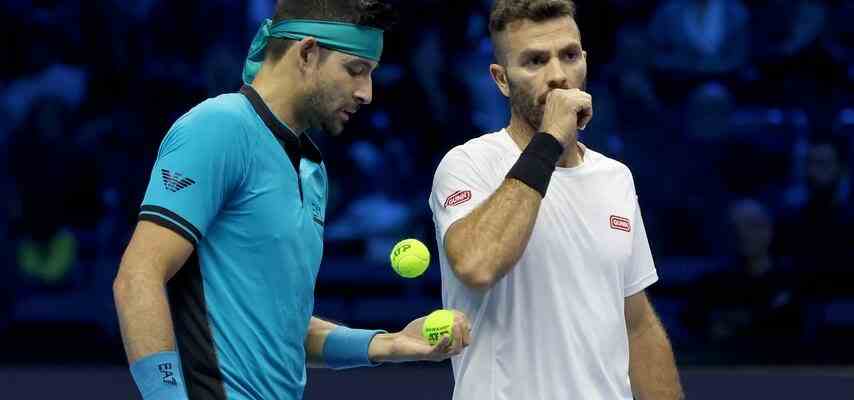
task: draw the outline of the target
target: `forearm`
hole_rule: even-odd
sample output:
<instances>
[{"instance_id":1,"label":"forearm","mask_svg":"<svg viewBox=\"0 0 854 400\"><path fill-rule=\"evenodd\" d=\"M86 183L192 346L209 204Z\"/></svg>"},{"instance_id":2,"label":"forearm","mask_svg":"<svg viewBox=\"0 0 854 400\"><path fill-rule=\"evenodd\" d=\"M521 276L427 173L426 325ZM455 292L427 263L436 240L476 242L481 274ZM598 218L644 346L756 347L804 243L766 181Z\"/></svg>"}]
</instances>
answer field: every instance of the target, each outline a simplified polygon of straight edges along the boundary
<instances>
[{"instance_id":1,"label":"forearm","mask_svg":"<svg viewBox=\"0 0 854 400\"><path fill-rule=\"evenodd\" d=\"M122 336L127 357L130 363L150 354L167 351L176 351L173 328L165 287L163 282L140 276L124 278L117 278L114 284L114 299L119 319Z\"/></svg>"},{"instance_id":2,"label":"forearm","mask_svg":"<svg viewBox=\"0 0 854 400\"><path fill-rule=\"evenodd\" d=\"M631 332L629 337L630 357L630 366L629 370L632 390L636 400L671 400L684 398L675 363L673 352L663 327L657 318L653 317L644 327L636 332Z\"/></svg>"},{"instance_id":3,"label":"forearm","mask_svg":"<svg viewBox=\"0 0 854 400\"><path fill-rule=\"evenodd\" d=\"M309 324L308 333L305 342L306 356L307 366L311 368L322 368L326 367L323 358L323 350L326 338L331 331L335 329L338 325L312 316Z\"/></svg>"},{"instance_id":4,"label":"forearm","mask_svg":"<svg viewBox=\"0 0 854 400\"><path fill-rule=\"evenodd\" d=\"M312 317L310 321L307 335L305 341L306 356L307 366L311 368L342 368L339 362L333 362L330 367L327 357L340 358L343 354L328 354L330 351L326 346L331 333L341 326L328 321L323 320L319 318ZM387 361L388 355L390 351L390 334L384 333L378 333L374 335L369 334L376 331L360 330L350 330L350 332L359 332L363 339L368 337L366 357L363 362L372 364ZM340 349L339 345L334 347ZM361 342L358 339L356 343Z\"/></svg>"},{"instance_id":5,"label":"forearm","mask_svg":"<svg viewBox=\"0 0 854 400\"><path fill-rule=\"evenodd\" d=\"M465 281L475 286L489 287L510 271L524 252L533 230L542 199L541 194L517 179L506 179L494 194L469 215L454 224L452 234L445 239L446 249L456 272Z\"/></svg>"}]
</instances>

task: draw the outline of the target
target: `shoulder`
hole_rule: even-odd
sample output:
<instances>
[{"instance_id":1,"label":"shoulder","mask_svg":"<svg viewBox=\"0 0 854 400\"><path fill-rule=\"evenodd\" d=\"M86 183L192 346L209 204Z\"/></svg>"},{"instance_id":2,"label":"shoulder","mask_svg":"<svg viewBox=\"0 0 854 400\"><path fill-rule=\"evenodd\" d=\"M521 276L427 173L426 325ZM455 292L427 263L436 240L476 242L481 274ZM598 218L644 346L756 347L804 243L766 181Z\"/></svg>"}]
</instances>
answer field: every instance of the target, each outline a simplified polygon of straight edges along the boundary
<instances>
[{"instance_id":1,"label":"shoulder","mask_svg":"<svg viewBox=\"0 0 854 400\"><path fill-rule=\"evenodd\" d=\"M469 140L463 144L454 147L445 155L440 163L440 169L450 167L467 164L472 167L479 165L494 165L496 160L506 157L509 153L504 135L504 130L496 132L489 133Z\"/></svg>"},{"instance_id":2,"label":"shoulder","mask_svg":"<svg viewBox=\"0 0 854 400\"><path fill-rule=\"evenodd\" d=\"M243 96L237 93L231 93L208 99L194 107L178 119L175 124L176 127L181 127L185 129L196 129L211 132L225 131L237 128L243 128L249 121L248 104Z\"/></svg>"},{"instance_id":3,"label":"shoulder","mask_svg":"<svg viewBox=\"0 0 854 400\"><path fill-rule=\"evenodd\" d=\"M607 175L609 179L615 179L619 182L624 182L633 185L633 177L630 168L622 162L605 155L589 148L585 148L587 153L585 162L590 162L592 165L592 169L601 174Z\"/></svg>"},{"instance_id":4,"label":"shoulder","mask_svg":"<svg viewBox=\"0 0 854 400\"><path fill-rule=\"evenodd\" d=\"M200 150L209 150L238 149L249 144L247 133L251 114L248 113L247 105L242 95L235 93L231 93L208 99L197 105L179 118L170 129L163 141L161 150L178 148L189 143Z\"/></svg>"}]
</instances>

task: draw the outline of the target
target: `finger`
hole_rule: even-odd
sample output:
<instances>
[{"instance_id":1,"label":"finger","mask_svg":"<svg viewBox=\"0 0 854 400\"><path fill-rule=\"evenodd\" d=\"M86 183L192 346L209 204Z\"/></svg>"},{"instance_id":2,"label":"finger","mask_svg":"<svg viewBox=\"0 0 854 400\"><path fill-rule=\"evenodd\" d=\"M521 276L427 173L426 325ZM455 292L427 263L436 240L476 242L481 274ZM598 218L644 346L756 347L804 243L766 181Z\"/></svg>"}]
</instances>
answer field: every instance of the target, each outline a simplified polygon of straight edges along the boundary
<instances>
[{"instance_id":1,"label":"finger","mask_svg":"<svg viewBox=\"0 0 854 400\"><path fill-rule=\"evenodd\" d=\"M584 130L592 119L593 115L592 100L586 100L579 106L579 121L578 125L580 128L580 130Z\"/></svg>"},{"instance_id":2,"label":"finger","mask_svg":"<svg viewBox=\"0 0 854 400\"><path fill-rule=\"evenodd\" d=\"M449 353L454 354L459 354L462 348L462 332L463 326L462 321L457 321L454 325L452 330L453 340L449 349Z\"/></svg>"},{"instance_id":3,"label":"finger","mask_svg":"<svg viewBox=\"0 0 854 400\"><path fill-rule=\"evenodd\" d=\"M465 321L464 324L462 331L462 335L461 345L462 347L466 347L470 344L471 340L471 329L470 325L468 321Z\"/></svg>"},{"instance_id":4,"label":"finger","mask_svg":"<svg viewBox=\"0 0 854 400\"><path fill-rule=\"evenodd\" d=\"M538 98L538 104L542 105L546 105L553 101L554 90L549 90Z\"/></svg>"},{"instance_id":5,"label":"finger","mask_svg":"<svg viewBox=\"0 0 854 400\"><path fill-rule=\"evenodd\" d=\"M455 321L455 326L460 326L459 334L455 337L459 340L461 349L467 346L470 340L469 338L471 329L469 321L463 313L459 311L456 311L457 321Z\"/></svg>"},{"instance_id":6,"label":"finger","mask_svg":"<svg viewBox=\"0 0 854 400\"><path fill-rule=\"evenodd\" d=\"M592 113L592 109L587 109L589 110L584 110L580 113L581 117L579 125L580 126L580 130L584 130L592 119L593 115Z\"/></svg>"},{"instance_id":7,"label":"finger","mask_svg":"<svg viewBox=\"0 0 854 400\"><path fill-rule=\"evenodd\" d=\"M447 335L443 337L444 342L442 346L440 347L439 352L437 355L441 361L442 360L446 359L455 354L454 353L454 340L449 336L451 335Z\"/></svg>"},{"instance_id":8,"label":"finger","mask_svg":"<svg viewBox=\"0 0 854 400\"><path fill-rule=\"evenodd\" d=\"M584 92L580 92L573 95L574 99L576 99L576 103L579 108L585 107L589 107L592 103L593 100L591 95Z\"/></svg>"},{"instance_id":9,"label":"finger","mask_svg":"<svg viewBox=\"0 0 854 400\"><path fill-rule=\"evenodd\" d=\"M564 99L568 99L575 95L573 89L552 88L546 92L546 93L543 97L545 105L550 101L557 101L557 97L563 97Z\"/></svg>"},{"instance_id":10,"label":"finger","mask_svg":"<svg viewBox=\"0 0 854 400\"><path fill-rule=\"evenodd\" d=\"M441 354L446 353L448 348L450 345L450 337L447 335L443 335L440 340L441 341L437 342L433 349L433 353L437 354Z\"/></svg>"}]
</instances>

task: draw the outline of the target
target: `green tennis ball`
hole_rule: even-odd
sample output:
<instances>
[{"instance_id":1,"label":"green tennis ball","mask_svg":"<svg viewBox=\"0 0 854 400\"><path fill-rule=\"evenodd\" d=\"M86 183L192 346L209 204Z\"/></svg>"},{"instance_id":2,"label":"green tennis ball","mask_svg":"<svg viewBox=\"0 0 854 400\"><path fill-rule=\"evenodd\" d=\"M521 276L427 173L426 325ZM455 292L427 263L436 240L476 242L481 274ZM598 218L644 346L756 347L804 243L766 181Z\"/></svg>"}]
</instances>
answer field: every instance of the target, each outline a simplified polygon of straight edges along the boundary
<instances>
[{"instance_id":1,"label":"green tennis ball","mask_svg":"<svg viewBox=\"0 0 854 400\"><path fill-rule=\"evenodd\" d=\"M441 341L443 336L450 336L450 343L452 344L454 339L452 331L454 323L454 313L448 310L441 309L435 311L428 315L424 322L422 329L422 336L432 347Z\"/></svg>"},{"instance_id":2,"label":"green tennis ball","mask_svg":"<svg viewBox=\"0 0 854 400\"><path fill-rule=\"evenodd\" d=\"M397 243L391 251L390 258L393 269L401 276L407 278L416 278L425 272L429 265L430 259L430 253L426 246L421 242L415 239L406 239Z\"/></svg>"}]
</instances>

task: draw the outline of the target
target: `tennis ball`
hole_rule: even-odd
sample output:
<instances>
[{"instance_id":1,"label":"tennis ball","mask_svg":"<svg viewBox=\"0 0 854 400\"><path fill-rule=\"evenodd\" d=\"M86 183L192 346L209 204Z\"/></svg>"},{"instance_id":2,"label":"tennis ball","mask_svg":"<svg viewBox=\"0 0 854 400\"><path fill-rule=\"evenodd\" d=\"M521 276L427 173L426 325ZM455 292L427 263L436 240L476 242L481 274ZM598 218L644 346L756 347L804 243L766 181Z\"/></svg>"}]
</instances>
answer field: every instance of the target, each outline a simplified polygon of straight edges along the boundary
<instances>
[{"instance_id":1,"label":"tennis ball","mask_svg":"<svg viewBox=\"0 0 854 400\"><path fill-rule=\"evenodd\" d=\"M415 278L421 275L428 268L430 260L430 253L426 246L421 242L415 239L406 239L397 243L391 251L390 258L393 269L401 276L407 278Z\"/></svg>"},{"instance_id":2,"label":"tennis ball","mask_svg":"<svg viewBox=\"0 0 854 400\"><path fill-rule=\"evenodd\" d=\"M422 331L422 337L432 346L433 346L440 342L443 336L449 336L452 345L454 339L452 333L454 321L454 312L447 310L441 309L435 311L428 315L423 324Z\"/></svg>"}]
</instances>

